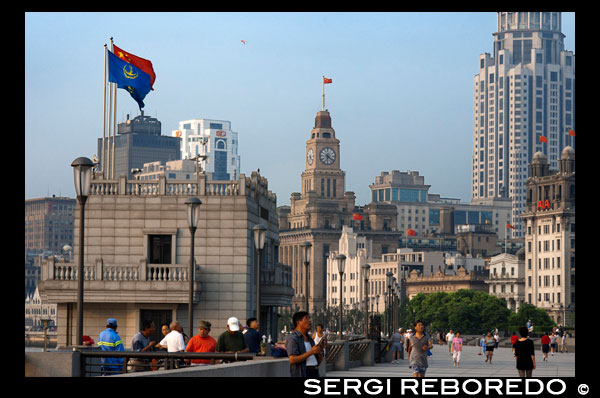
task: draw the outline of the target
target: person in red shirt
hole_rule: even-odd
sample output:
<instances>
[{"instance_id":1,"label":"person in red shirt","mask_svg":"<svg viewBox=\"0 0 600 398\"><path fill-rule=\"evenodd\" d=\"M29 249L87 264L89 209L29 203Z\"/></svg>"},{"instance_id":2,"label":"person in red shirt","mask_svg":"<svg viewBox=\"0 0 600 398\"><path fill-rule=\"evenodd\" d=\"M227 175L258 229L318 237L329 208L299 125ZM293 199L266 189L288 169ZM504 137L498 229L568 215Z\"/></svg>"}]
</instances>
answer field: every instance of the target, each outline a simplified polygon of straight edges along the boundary
<instances>
[{"instance_id":1,"label":"person in red shirt","mask_svg":"<svg viewBox=\"0 0 600 398\"><path fill-rule=\"evenodd\" d=\"M542 336L541 340L543 356L543 361L548 361L548 355L550 344L550 337L548 336L548 332L547 332Z\"/></svg>"},{"instance_id":2,"label":"person in red shirt","mask_svg":"<svg viewBox=\"0 0 600 398\"><path fill-rule=\"evenodd\" d=\"M188 343L186 348L186 352L215 352L217 342L213 337L209 336L210 329L211 327L211 323L207 321L200 321L199 325L198 334L190 339ZM191 362L192 365L203 364L211 364L211 359L204 360L196 359L192 359Z\"/></svg>"},{"instance_id":3,"label":"person in red shirt","mask_svg":"<svg viewBox=\"0 0 600 398\"><path fill-rule=\"evenodd\" d=\"M510 339L511 341L513 353L514 353L514 345L517 340L518 340L518 335L517 337L516 332L513 332L513 334Z\"/></svg>"}]
</instances>

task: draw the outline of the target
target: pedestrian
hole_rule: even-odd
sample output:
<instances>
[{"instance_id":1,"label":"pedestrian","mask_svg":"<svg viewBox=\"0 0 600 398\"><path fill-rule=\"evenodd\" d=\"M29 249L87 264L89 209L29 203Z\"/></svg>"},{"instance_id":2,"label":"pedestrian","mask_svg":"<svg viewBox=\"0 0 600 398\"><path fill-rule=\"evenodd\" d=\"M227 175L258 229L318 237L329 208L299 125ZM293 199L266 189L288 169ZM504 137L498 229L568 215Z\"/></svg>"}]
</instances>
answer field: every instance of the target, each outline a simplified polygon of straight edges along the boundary
<instances>
[{"instance_id":1,"label":"pedestrian","mask_svg":"<svg viewBox=\"0 0 600 398\"><path fill-rule=\"evenodd\" d=\"M536 369L534 345L533 341L528 338L528 331L527 327L522 327L518 330L521 336L514 345L515 349L515 360L517 369L520 377L532 377L532 370Z\"/></svg>"},{"instance_id":2,"label":"pedestrian","mask_svg":"<svg viewBox=\"0 0 600 398\"><path fill-rule=\"evenodd\" d=\"M513 332L513 333L510 339L511 341L511 342L513 353L514 355L514 345L517 340L518 340L518 335L517 337L516 332Z\"/></svg>"},{"instance_id":3,"label":"pedestrian","mask_svg":"<svg viewBox=\"0 0 600 398\"><path fill-rule=\"evenodd\" d=\"M462 352L463 342L462 338L460 336L460 332L457 331L455 337L453 338L452 345L452 350L453 366L459 367L461 352Z\"/></svg>"},{"instance_id":4,"label":"pedestrian","mask_svg":"<svg viewBox=\"0 0 600 398\"><path fill-rule=\"evenodd\" d=\"M451 328L450 330L446 335L446 341L448 345L448 348L449 356L452 356L452 342L455 336Z\"/></svg>"},{"instance_id":5,"label":"pedestrian","mask_svg":"<svg viewBox=\"0 0 600 398\"><path fill-rule=\"evenodd\" d=\"M187 344L185 351L188 352L215 352L217 343L215 339L209 335L211 328L211 323L207 321L201 320L198 327L198 334L192 337ZM212 360L208 359L191 359L191 365L207 365L212 363ZM190 359L185 361L189 363Z\"/></svg>"},{"instance_id":6,"label":"pedestrian","mask_svg":"<svg viewBox=\"0 0 600 398\"><path fill-rule=\"evenodd\" d=\"M490 365L492 362L493 352L495 345L495 340L491 332L488 332L484 339L486 350L486 358L485 362L489 362Z\"/></svg>"},{"instance_id":7,"label":"pedestrian","mask_svg":"<svg viewBox=\"0 0 600 398\"><path fill-rule=\"evenodd\" d=\"M117 329L117 320L113 318L108 318L106 324L106 329L100 333L98 340L98 344L103 352L125 351L120 337L116 331ZM109 375L122 370L123 361L123 357L101 357L102 366L101 369L102 375Z\"/></svg>"},{"instance_id":8,"label":"pedestrian","mask_svg":"<svg viewBox=\"0 0 600 398\"><path fill-rule=\"evenodd\" d=\"M164 323L160 325L162 336L163 334L163 338L167 336L171 331L170 328L169 323ZM157 349L167 349L167 346L161 346L159 342L155 347Z\"/></svg>"},{"instance_id":9,"label":"pedestrian","mask_svg":"<svg viewBox=\"0 0 600 398\"><path fill-rule=\"evenodd\" d=\"M550 337L548 336L548 332L545 332L541 339L543 357L543 361L548 361L548 355L550 344Z\"/></svg>"},{"instance_id":10,"label":"pedestrian","mask_svg":"<svg viewBox=\"0 0 600 398\"><path fill-rule=\"evenodd\" d=\"M227 330L220 335L217 340L216 352L233 353L244 353L249 352L249 349L243 334L240 330L240 325L238 319L235 317L230 317L227 322ZM232 361L224 361L228 363Z\"/></svg>"},{"instance_id":11,"label":"pedestrian","mask_svg":"<svg viewBox=\"0 0 600 398\"><path fill-rule=\"evenodd\" d=\"M167 347L167 352L184 352L186 347L183 335L182 333L183 329L178 321L172 321L169 326L170 332L163 338L159 344L163 347ZM174 362L174 366L178 368L184 365L184 360L179 359Z\"/></svg>"},{"instance_id":12,"label":"pedestrian","mask_svg":"<svg viewBox=\"0 0 600 398\"><path fill-rule=\"evenodd\" d=\"M319 344L321 340L325 340L323 344L322 343L323 349L323 351L322 354L324 358L326 354L327 338L328 331L323 332L323 326L322 324L318 324L314 335L313 337L315 344Z\"/></svg>"},{"instance_id":13,"label":"pedestrian","mask_svg":"<svg viewBox=\"0 0 600 398\"><path fill-rule=\"evenodd\" d=\"M567 340L567 336L566 332L563 332L563 334L561 338L561 351L559 352L567 352L568 354Z\"/></svg>"},{"instance_id":14,"label":"pedestrian","mask_svg":"<svg viewBox=\"0 0 600 398\"><path fill-rule=\"evenodd\" d=\"M432 339L428 334L424 332L425 327L422 321L419 320L415 322L415 334L410 337L408 351L409 354L410 366L413 370L413 377L424 377L428 366L427 357L427 351L433 347Z\"/></svg>"},{"instance_id":15,"label":"pedestrian","mask_svg":"<svg viewBox=\"0 0 600 398\"><path fill-rule=\"evenodd\" d=\"M164 347L167 347L167 352L181 352L185 351L186 346L185 345L183 336L182 332L182 328L178 321L173 321L169 326L170 331L163 339L159 344Z\"/></svg>"},{"instance_id":16,"label":"pedestrian","mask_svg":"<svg viewBox=\"0 0 600 398\"><path fill-rule=\"evenodd\" d=\"M484 353L486 353L485 336L485 334L479 339L480 351L478 354L478 355L482 355L482 351ZM487 362L487 359L486 360Z\"/></svg>"},{"instance_id":17,"label":"pedestrian","mask_svg":"<svg viewBox=\"0 0 600 398\"><path fill-rule=\"evenodd\" d=\"M392 364L398 363L401 356L403 360L403 344L402 327L392 335L392 337L390 340L392 351Z\"/></svg>"},{"instance_id":18,"label":"pedestrian","mask_svg":"<svg viewBox=\"0 0 600 398\"><path fill-rule=\"evenodd\" d=\"M155 331L155 326L153 321L149 320L143 320L141 326L140 330L132 339L132 350L138 352L156 351L155 350L156 341L150 340ZM132 358L129 362L133 371L138 372L149 370L151 369L150 364L156 364L156 359L152 359Z\"/></svg>"},{"instance_id":19,"label":"pedestrian","mask_svg":"<svg viewBox=\"0 0 600 398\"><path fill-rule=\"evenodd\" d=\"M257 319L253 317L248 318L246 323L248 327L247 331L244 334L244 338L247 345L249 349L249 352L258 354L261 350L261 344L262 340L259 331L259 325Z\"/></svg>"},{"instance_id":20,"label":"pedestrian","mask_svg":"<svg viewBox=\"0 0 600 398\"><path fill-rule=\"evenodd\" d=\"M288 336L286 342L286 349L288 354L290 366L290 376L295 377L302 377L315 378L319 377L318 367L323 358L321 354L326 340L322 339L319 344L315 344L315 342L308 333L312 326L311 316L307 312L301 311L293 314L292 318L294 329Z\"/></svg>"},{"instance_id":21,"label":"pedestrian","mask_svg":"<svg viewBox=\"0 0 600 398\"><path fill-rule=\"evenodd\" d=\"M83 334L82 341L84 346L92 346L94 344L94 340L89 337L90 336L84 335Z\"/></svg>"},{"instance_id":22,"label":"pedestrian","mask_svg":"<svg viewBox=\"0 0 600 398\"><path fill-rule=\"evenodd\" d=\"M494 348L497 349L499 344L499 337L498 330L496 327L494 334L495 343L494 344Z\"/></svg>"},{"instance_id":23,"label":"pedestrian","mask_svg":"<svg viewBox=\"0 0 600 398\"><path fill-rule=\"evenodd\" d=\"M551 355L553 356L556 349L557 336L555 332L554 331L550 337L550 347Z\"/></svg>"}]
</instances>

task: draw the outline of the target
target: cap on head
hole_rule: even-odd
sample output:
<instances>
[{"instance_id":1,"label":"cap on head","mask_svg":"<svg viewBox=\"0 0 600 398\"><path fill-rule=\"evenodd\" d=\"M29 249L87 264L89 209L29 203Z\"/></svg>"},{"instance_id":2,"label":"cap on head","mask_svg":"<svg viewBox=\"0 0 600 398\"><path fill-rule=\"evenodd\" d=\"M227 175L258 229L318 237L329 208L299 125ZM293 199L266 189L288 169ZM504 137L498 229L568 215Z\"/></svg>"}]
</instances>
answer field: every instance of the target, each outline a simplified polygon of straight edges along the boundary
<instances>
[{"instance_id":1,"label":"cap on head","mask_svg":"<svg viewBox=\"0 0 600 398\"><path fill-rule=\"evenodd\" d=\"M237 318L235 317L230 317L227 322L227 326L228 325L230 330L233 331L239 331L239 322Z\"/></svg>"},{"instance_id":2,"label":"cap on head","mask_svg":"<svg viewBox=\"0 0 600 398\"><path fill-rule=\"evenodd\" d=\"M211 328L211 323L207 321L200 321L199 323L199 327L203 328L207 330L210 330Z\"/></svg>"},{"instance_id":3,"label":"cap on head","mask_svg":"<svg viewBox=\"0 0 600 398\"><path fill-rule=\"evenodd\" d=\"M106 324L107 326L111 326L112 327L117 326L117 320L114 318L108 318Z\"/></svg>"}]
</instances>

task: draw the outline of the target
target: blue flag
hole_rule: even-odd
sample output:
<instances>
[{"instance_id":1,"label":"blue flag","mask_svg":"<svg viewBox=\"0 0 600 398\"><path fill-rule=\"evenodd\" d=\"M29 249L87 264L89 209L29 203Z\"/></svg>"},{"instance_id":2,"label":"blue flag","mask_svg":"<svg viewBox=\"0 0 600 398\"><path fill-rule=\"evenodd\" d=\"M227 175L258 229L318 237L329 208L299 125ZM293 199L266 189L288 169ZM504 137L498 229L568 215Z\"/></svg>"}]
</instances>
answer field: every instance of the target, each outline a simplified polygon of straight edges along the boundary
<instances>
[{"instance_id":1,"label":"blue flag","mask_svg":"<svg viewBox=\"0 0 600 398\"><path fill-rule=\"evenodd\" d=\"M138 104L140 109L144 107L143 99L151 89L150 75L133 65L121 59L110 51L108 51L109 56L108 60L109 82L116 83L118 88L126 89Z\"/></svg>"}]
</instances>

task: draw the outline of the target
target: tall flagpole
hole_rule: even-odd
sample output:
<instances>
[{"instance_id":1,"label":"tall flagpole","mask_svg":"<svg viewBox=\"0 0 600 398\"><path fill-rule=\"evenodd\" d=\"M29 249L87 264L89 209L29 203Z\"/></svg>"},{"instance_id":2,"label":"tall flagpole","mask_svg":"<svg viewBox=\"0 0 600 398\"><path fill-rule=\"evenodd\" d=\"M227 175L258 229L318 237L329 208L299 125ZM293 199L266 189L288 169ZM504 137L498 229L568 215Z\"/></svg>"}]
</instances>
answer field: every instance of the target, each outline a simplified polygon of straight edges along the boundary
<instances>
[{"instance_id":1,"label":"tall flagpole","mask_svg":"<svg viewBox=\"0 0 600 398\"><path fill-rule=\"evenodd\" d=\"M113 125L112 154L112 168L111 179L115 178L114 174L115 172L115 146L116 124L116 107L117 89L117 85L118 84L114 83L114 91L113 110L112 115L113 113ZM111 51L114 52L113 40L112 36L110 39L111 43Z\"/></svg>"},{"instance_id":2,"label":"tall flagpole","mask_svg":"<svg viewBox=\"0 0 600 398\"><path fill-rule=\"evenodd\" d=\"M324 79L325 79L323 75L322 78L323 76L322 87L322 111L326 110L325 109L324 106L325 101L324 88Z\"/></svg>"},{"instance_id":3,"label":"tall flagpole","mask_svg":"<svg viewBox=\"0 0 600 398\"><path fill-rule=\"evenodd\" d=\"M103 128L102 151L102 172L105 179L108 178L107 172L106 161L107 156L106 155L106 133L106 100L107 70L107 46L105 43L104 48L104 67L103 102Z\"/></svg>"}]
</instances>

